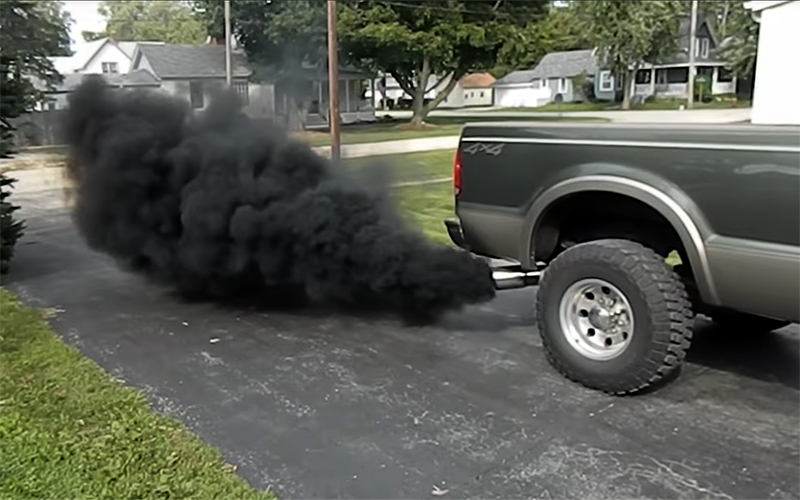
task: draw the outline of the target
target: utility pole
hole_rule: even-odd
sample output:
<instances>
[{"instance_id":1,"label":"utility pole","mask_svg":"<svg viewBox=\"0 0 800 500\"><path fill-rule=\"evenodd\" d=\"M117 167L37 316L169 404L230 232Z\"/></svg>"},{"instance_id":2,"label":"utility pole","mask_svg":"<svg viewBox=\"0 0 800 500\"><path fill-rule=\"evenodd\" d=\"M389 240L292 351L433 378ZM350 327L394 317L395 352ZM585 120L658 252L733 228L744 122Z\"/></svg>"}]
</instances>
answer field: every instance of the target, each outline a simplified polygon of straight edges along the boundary
<instances>
[{"instance_id":1,"label":"utility pole","mask_svg":"<svg viewBox=\"0 0 800 500\"><path fill-rule=\"evenodd\" d=\"M329 109L329 127L331 138L331 158L335 160L339 160L341 155L340 151L341 147L340 140L340 126L338 78L338 54L337 31L337 6L335 0L327 0L328 56Z\"/></svg>"},{"instance_id":2,"label":"utility pole","mask_svg":"<svg viewBox=\"0 0 800 500\"><path fill-rule=\"evenodd\" d=\"M694 103L694 87L696 71L695 61L696 47L697 42L696 38L697 24L698 0L692 0L691 5L690 35L689 52L688 84L687 85L687 108L692 110Z\"/></svg>"},{"instance_id":3,"label":"utility pole","mask_svg":"<svg viewBox=\"0 0 800 500\"><path fill-rule=\"evenodd\" d=\"M232 85L231 39L231 21L230 0L224 0L224 13L225 35L225 56L226 82L229 89Z\"/></svg>"}]
</instances>

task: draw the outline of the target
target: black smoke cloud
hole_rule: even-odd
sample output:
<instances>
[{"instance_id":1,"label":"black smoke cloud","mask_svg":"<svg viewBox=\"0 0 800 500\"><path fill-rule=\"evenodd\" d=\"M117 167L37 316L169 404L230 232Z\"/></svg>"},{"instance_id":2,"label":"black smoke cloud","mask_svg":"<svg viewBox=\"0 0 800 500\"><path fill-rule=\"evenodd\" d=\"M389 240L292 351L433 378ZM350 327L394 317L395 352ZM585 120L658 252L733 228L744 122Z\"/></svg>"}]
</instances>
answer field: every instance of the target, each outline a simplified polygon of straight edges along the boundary
<instances>
[{"instance_id":1,"label":"black smoke cloud","mask_svg":"<svg viewBox=\"0 0 800 500\"><path fill-rule=\"evenodd\" d=\"M252 120L240 111L234 95L221 92L203 113L193 112L185 101L151 91L124 91L109 89L99 77L87 77L71 96L65 122L71 152L69 173L75 184L74 220L89 247L113 256L122 266L195 298L218 299L246 296L268 300L292 295L314 303L393 312L409 319L431 319L442 312L493 298L494 286L488 265L462 251L429 243L416 231L406 226L384 195L361 184L305 145L292 140L284 130Z\"/></svg>"}]
</instances>

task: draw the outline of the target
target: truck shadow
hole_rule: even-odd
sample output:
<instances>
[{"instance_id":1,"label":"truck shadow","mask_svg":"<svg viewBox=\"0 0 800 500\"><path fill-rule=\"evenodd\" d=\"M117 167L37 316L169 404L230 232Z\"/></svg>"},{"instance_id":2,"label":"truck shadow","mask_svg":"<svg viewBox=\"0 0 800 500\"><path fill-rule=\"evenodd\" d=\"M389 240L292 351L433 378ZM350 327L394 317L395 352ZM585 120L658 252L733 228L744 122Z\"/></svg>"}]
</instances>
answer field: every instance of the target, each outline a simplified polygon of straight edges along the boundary
<instances>
[{"instance_id":1,"label":"truck shadow","mask_svg":"<svg viewBox=\"0 0 800 500\"><path fill-rule=\"evenodd\" d=\"M699 318L696 322L695 332L691 348L687 356L687 362L768 382L775 382L800 391L800 328L796 324L774 332L756 332L730 328L724 329L708 321Z\"/></svg>"}]
</instances>

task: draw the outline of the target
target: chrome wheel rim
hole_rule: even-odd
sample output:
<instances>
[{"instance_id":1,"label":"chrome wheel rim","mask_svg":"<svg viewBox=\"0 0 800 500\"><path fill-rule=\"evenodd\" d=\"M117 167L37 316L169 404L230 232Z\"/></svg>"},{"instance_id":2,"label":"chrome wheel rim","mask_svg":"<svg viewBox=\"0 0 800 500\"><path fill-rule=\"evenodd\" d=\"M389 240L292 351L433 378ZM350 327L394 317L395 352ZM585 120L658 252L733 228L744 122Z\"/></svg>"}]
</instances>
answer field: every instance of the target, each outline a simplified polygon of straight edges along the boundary
<instances>
[{"instance_id":1,"label":"chrome wheel rim","mask_svg":"<svg viewBox=\"0 0 800 500\"><path fill-rule=\"evenodd\" d=\"M562 296L559 309L559 319L561 331L572 348L586 358L599 361L606 361L617 357L627 348L631 341L634 331L634 318L630 304L626 296L616 287L607 281L598 278L582 279L570 286Z\"/></svg>"}]
</instances>

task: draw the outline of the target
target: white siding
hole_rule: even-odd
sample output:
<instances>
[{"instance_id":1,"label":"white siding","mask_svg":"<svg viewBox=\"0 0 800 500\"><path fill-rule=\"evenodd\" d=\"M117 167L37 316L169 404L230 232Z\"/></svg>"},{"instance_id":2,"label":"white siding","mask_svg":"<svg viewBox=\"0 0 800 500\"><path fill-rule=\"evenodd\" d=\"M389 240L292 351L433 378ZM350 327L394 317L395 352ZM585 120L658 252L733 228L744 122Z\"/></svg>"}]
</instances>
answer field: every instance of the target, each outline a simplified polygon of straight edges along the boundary
<instances>
[{"instance_id":1,"label":"white siding","mask_svg":"<svg viewBox=\"0 0 800 500\"><path fill-rule=\"evenodd\" d=\"M758 124L800 124L800 94L794 89L800 78L800 66L789 54L800 45L800 2L791 0L760 11L761 23L758 46L758 52L753 101L752 122Z\"/></svg>"},{"instance_id":2,"label":"white siding","mask_svg":"<svg viewBox=\"0 0 800 500\"><path fill-rule=\"evenodd\" d=\"M467 89L463 89L463 106L493 106L493 88L469 88Z\"/></svg>"},{"instance_id":3,"label":"white siding","mask_svg":"<svg viewBox=\"0 0 800 500\"><path fill-rule=\"evenodd\" d=\"M130 70L132 61L127 55L114 44L109 42L104 45L88 62L85 69L80 72L85 73L103 73L103 63L117 63L118 74L127 74Z\"/></svg>"},{"instance_id":4,"label":"white siding","mask_svg":"<svg viewBox=\"0 0 800 500\"><path fill-rule=\"evenodd\" d=\"M532 85L508 87L497 87L494 89L495 93L495 105L501 107L536 107L541 106L549 102L551 98L550 90L546 88L537 88Z\"/></svg>"}]
</instances>

